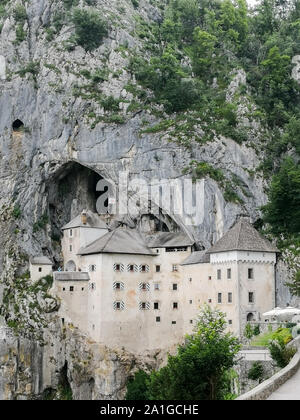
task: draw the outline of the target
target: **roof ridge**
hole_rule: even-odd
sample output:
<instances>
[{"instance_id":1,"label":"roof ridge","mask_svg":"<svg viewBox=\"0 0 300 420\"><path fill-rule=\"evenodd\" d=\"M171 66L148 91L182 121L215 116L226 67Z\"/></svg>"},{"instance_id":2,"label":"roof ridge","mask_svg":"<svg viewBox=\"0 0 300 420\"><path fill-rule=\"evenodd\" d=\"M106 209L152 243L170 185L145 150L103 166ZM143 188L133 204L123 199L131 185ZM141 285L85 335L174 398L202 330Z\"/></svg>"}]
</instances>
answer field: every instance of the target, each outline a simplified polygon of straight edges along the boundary
<instances>
[{"instance_id":1,"label":"roof ridge","mask_svg":"<svg viewBox=\"0 0 300 420\"><path fill-rule=\"evenodd\" d=\"M106 247L107 246L109 241L111 240L117 229L116 229L112 231L110 236L107 240L103 247L102 246L102 251L104 251Z\"/></svg>"},{"instance_id":2,"label":"roof ridge","mask_svg":"<svg viewBox=\"0 0 300 420\"><path fill-rule=\"evenodd\" d=\"M240 240L241 232L242 227L243 219L240 219L239 222L238 230L237 239L236 246L238 250Z\"/></svg>"}]
</instances>

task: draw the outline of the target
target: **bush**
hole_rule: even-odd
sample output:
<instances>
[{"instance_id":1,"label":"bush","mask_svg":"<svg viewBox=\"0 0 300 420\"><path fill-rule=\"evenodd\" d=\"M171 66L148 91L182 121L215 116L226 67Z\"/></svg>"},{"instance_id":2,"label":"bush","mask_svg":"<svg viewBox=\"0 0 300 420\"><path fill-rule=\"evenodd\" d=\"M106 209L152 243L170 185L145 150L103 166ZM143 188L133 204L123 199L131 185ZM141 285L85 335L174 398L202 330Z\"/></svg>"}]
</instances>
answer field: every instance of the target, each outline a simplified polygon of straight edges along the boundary
<instances>
[{"instance_id":1,"label":"bush","mask_svg":"<svg viewBox=\"0 0 300 420\"><path fill-rule=\"evenodd\" d=\"M141 370L139 370L139 371L135 373L134 378L129 379L127 386L127 392L125 398L127 400L147 400L147 391L148 387L147 382L149 380L149 376L145 371Z\"/></svg>"},{"instance_id":2,"label":"bush","mask_svg":"<svg viewBox=\"0 0 300 420\"><path fill-rule=\"evenodd\" d=\"M288 365L291 359L295 354L297 350L295 348L291 347L287 348L283 338L279 335L278 337L270 342L268 346L272 358L275 362L278 367L283 368Z\"/></svg>"},{"instance_id":3,"label":"bush","mask_svg":"<svg viewBox=\"0 0 300 420\"><path fill-rule=\"evenodd\" d=\"M259 380L259 384L262 381L264 373L264 369L262 363L260 362L254 362L252 365L252 366L248 372L248 379L255 380Z\"/></svg>"},{"instance_id":4,"label":"bush","mask_svg":"<svg viewBox=\"0 0 300 420\"><path fill-rule=\"evenodd\" d=\"M258 336L260 333L260 326L258 325L256 325L253 330L253 334L256 336Z\"/></svg>"},{"instance_id":5,"label":"bush","mask_svg":"<svg viewBox=\"0 0 300 420\"><path fill-rule=\"evenodd\" d=\"M107 29L107 25L101 17L99 13L95 11L91 10L87 10L75 9L72 17L72 21L75 26L75 35L74 40L76 44L82 46L86 51L90 51L95 49L99 47L103 39L108 33Z\"/></svg>"}]
</instances>

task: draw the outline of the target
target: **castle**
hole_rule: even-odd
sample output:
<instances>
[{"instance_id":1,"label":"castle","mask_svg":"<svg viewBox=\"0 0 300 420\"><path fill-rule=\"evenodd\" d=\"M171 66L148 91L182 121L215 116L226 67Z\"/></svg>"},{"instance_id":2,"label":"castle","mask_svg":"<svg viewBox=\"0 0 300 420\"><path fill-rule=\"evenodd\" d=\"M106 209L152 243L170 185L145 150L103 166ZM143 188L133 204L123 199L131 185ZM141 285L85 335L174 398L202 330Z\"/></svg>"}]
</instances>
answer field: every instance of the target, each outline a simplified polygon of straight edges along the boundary
<instances>
[{"instance_id":1,"label":"castle","mask_svg":"<svg viewBox=\"0 0 300 420\"><path fill-rule=\"evenodd\" d=\"M82 213L62 228L63 232L62 247L64 262L64 271L54 272L53 292L62 300L59 314L62 324L71 323L82 330L92 339L112 347L124 348L134 352L158 349L168 349L183 341L184 335L193 331L200 305L206 304L216 307L226 314L228 329L238 336L242 335L247 321L261 321L263 313L275 306L275 269L277 249L257 232L249 222L242 218L213 246L205 251L195 251L195 242L185 233L158 232L154 237L143 235L134 229L120 227L110 231L97 214L88 211ZM31 266L31 270L36 279L41 273L38 259ZM50 271L49 261L44 270Z\"/></svg>"}]
</instances>

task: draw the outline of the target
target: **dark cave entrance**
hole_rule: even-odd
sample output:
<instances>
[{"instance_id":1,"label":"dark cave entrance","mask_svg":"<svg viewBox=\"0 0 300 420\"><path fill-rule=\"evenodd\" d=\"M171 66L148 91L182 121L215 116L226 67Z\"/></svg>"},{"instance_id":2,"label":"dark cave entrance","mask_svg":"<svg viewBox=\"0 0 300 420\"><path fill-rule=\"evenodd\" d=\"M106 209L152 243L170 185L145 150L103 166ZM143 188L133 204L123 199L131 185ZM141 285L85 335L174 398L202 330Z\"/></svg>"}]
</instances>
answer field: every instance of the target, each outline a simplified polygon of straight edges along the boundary
<instances>
[{"instance_id":1,"label":"dark cave entrance","mask_svg":"<svg viewBox=\"0 0 300 420\"><path fill-rule=\"evenodd\" d=\"M61 228L85 209L96 213L96 203L100 193L96 191L96 186L99 180L103 179L98 173L76 162L69 162L62 167L53 177L47 185L48 195L49 214L52 228L52 239L59 240L61 236Z\"/></svg>"},{"instance_id":2,"label":"dark cave entrance","mask_svg":"<svg viewBox=\"0 0 300 420\"><path fill-rule=\"evenodd\" d=\"M18 119L14 121L12 125L12 128L14 132L20 132L24 130L24 123L20 120Z\"/></svg>"}]
</instances>

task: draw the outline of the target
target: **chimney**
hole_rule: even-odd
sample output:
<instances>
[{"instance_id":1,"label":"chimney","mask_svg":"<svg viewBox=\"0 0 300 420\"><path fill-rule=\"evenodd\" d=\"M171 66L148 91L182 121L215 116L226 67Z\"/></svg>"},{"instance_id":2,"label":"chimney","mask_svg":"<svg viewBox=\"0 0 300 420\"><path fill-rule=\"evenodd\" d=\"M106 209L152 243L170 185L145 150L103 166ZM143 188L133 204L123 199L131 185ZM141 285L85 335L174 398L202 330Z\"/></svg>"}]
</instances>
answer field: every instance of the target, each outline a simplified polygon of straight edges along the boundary
<instances>
[{"instance_id":1,"label":"chimney","mask_svg":"<svg viewBox=\"0 0 300 420\"><path fill-rule=\"evenodd\" d=\"M87 215L86 210L83 210L81 214L81 221L83 225L86 225L87 223Z\"/></svg>"}]
</instances>

